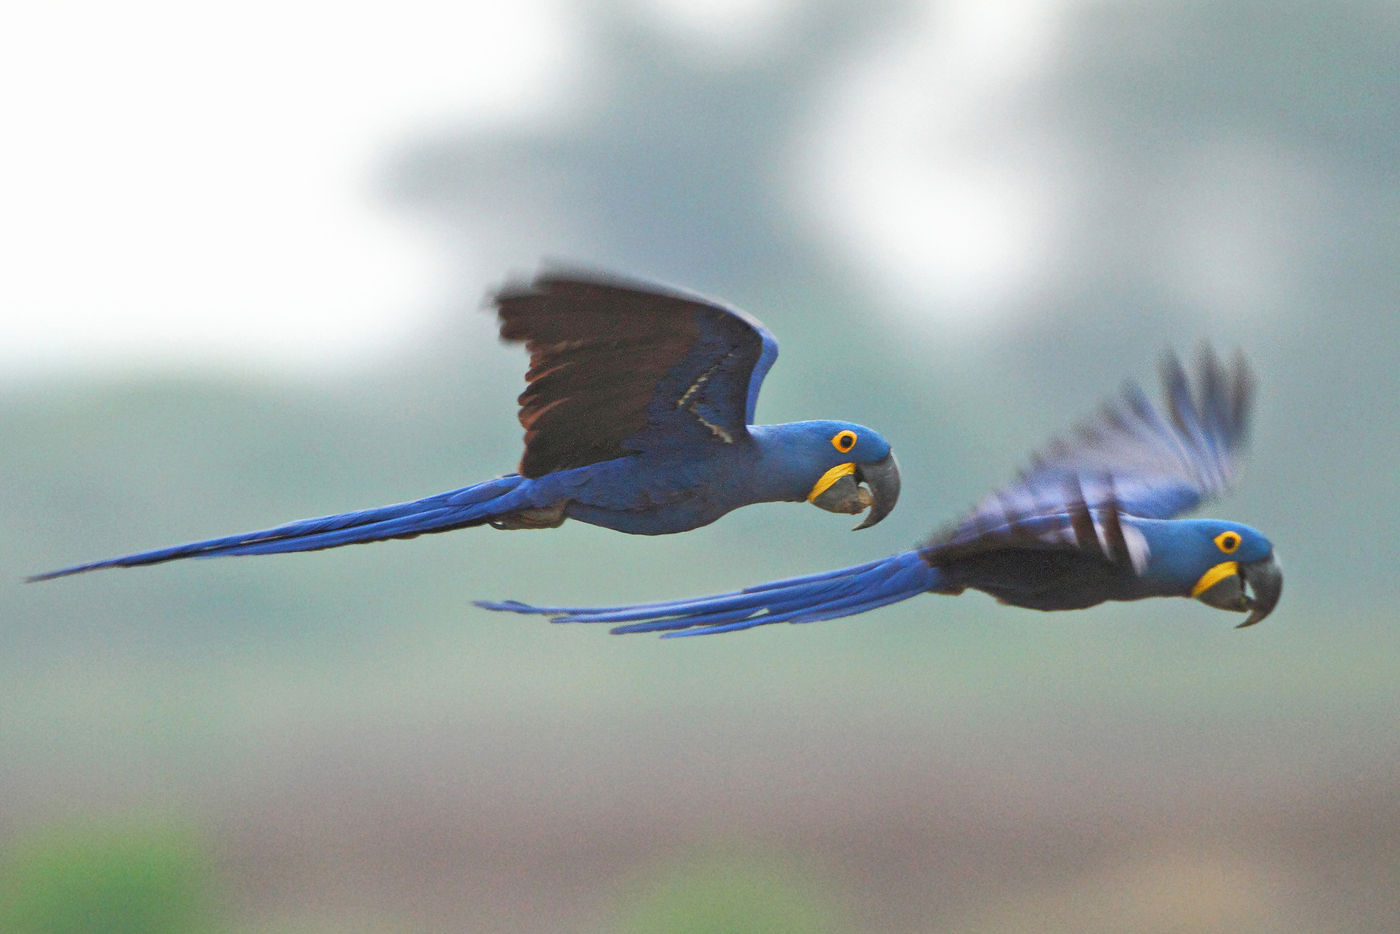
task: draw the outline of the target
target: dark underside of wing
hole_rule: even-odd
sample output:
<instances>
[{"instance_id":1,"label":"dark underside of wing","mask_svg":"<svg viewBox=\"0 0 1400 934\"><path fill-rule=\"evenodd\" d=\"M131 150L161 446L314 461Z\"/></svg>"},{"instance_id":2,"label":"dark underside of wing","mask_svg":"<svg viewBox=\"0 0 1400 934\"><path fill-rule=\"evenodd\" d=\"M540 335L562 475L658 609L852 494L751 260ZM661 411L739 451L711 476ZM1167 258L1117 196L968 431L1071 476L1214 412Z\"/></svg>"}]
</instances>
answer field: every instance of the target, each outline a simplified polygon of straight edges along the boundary
<instances>
[{"instance_id":1,"label":"dark underside of wing","mask_svg":"<svg viewBox=\"0 0 1400 934\"><path fill-rule=\"evenodd\" d=\"M998 512L983 506L953 528L935 537L919 551L922 558L932 566L942 567L1002 552L1062 552L1078 559L1129 568L1133 566L1133 551L1123 527L1121 506L1112 497L1099 506L1091 508L1078 481L1072 477L1066 484L1060 502L1033 512L1023 512L1009 506Z\"/></svg>"},{"instance_id":2,"label":"dark underside of wing","mask_svg":"<svg viewBox=\"0 0 1400 934\"><path fill-rule=\"evenodd\" d=\"M618 280L543 274L532 281L506 287L495 296L502 340L525 343L531 357L526 390L519 396L519 418L526 431L520 474L535 477L637 453L627 442L675 414L682 400L697 397L696 383L705 384L705 393L735 396L718 400L727 411L737 409L741 426L749 375L762 350L762 336L744 320L702 300ZM737 369L742 378L730 386Z\"/></svg>"},{"instance_id":3,"label":"dark underside of wing","mask_svg":"<svg viewBox=\"0 0 1400 934\"><path fill-rule=\"evenodd\" d=\"M1042 610L1075 609L1094 605L1118 593L1136 575L1133 549L1116 501L1091 510L1078 488L1067 488L1062 511L1033 515L1004 512L998 519L983 511L919 550L923 560L942 571L951 593L971 586L1013 605Z\"/></svg>"},{"instance_id":4,"label":"dark underside of wing","mask_svg":"<svg viewBox=\"0 0 1400 934\"><path fill-rule=\"evenodd\" d=\"M1062 500L1068 485L1094 509L1116 500L1128 514L1150 518L1171 518L1227 491L1236 475L1246 439L1254 385L1247 362L1240 353L1224 363L1204 346L1197 360L1194 390L1185 368L1171 355L1162 362L1164 404L1156 407L1138 387L1129 385L1120 400L1106 406L1068 438L1055 441L1035 456L1028 471L987 498L978 508L997 515L1004 510L1034 513Z\"/></svg>"}]
</instances>

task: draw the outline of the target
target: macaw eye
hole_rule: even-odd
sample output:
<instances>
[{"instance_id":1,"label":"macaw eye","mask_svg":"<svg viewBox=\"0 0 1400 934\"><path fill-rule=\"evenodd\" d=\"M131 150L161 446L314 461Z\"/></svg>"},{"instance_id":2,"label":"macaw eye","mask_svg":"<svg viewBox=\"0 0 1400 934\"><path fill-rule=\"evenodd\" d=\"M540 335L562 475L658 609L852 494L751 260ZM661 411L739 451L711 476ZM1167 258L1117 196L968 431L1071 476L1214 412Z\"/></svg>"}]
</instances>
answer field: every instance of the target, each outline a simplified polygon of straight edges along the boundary
<instances>
[{"instance_id":1,"label":"macaw eye","mask_svg":"<svg viewBox=\"0 0 1400 934\"><path fill-rule=\"evenodd\" d=\"M1241 537L1237 532L1231 531L1225 531L1216 536L1214 540L1220 550L1226 554L1230 554L1236 551L1241 543Z\"/></svg>"},{"instance_id":2,"label":"macaw eye","mask_svg":"<svg viewBox=\"0 0 1400 934\"><path fill-rule=\"evenodd\" d=\"M838 451L844 453L849 452L855 445L857 441L857 437L856 433L850 430L842 430L832 437L831 442Z\"/></svg>"}]
</instances>

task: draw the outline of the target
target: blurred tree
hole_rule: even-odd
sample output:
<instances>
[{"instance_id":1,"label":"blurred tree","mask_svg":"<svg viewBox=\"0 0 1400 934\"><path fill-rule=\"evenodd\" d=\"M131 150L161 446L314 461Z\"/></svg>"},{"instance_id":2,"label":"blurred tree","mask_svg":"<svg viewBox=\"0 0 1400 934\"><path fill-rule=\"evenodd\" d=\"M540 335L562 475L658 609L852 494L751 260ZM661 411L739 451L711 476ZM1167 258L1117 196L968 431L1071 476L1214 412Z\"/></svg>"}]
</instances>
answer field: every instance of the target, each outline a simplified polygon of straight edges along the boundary
<instances>
[{"instance_id":1,"label":"blurred tree","mask_svg":"<svg viewBox=\"0 0 1400 934\"><path fill-rule=\"evenodd\" d=\"M0 861L0 929L11 934L195 934L213 929L210 861L197 834L175 825L135 823L112 826L67 825L43 828L14 842Z\"/></svg>"},{"instance_id":2,"label":"blurred tree","mask_svg":"<svg viewBox=\"0 0 1400 934\"><path fill-rule=\"evenodd\" d=\"M852 929L842 920L845 913L820 879L782 857L707 851L669 865L641 885L637 894L623 905L615 931L619 934L723 934L740 930L752 934L838 934Z\"/></svg>"}]
</instances>

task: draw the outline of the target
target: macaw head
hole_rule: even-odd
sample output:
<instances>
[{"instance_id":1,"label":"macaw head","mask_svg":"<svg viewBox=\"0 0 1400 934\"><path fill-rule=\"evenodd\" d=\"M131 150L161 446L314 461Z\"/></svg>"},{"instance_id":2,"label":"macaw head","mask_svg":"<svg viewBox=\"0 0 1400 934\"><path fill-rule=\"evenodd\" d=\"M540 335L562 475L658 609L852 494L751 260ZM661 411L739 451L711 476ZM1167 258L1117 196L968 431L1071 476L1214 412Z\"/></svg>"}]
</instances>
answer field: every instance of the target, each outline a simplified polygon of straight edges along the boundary
<instances>
[{"instance_id":1,"label":"macaw head","mask_svg":"<svg viewBox=\"0 0 1400 934\"><path fill-rule=\"evenodd\" d=\"M1190 573L1200 572L1190 590L1191 596L1210 606L1237 612L1249 611L1250 616L1236 628L1251 626L1264 619L1278 603L1282 588L1282 572L1269 540L1256 530L1242 524L1212 520L1191 521L1189 547L1194 566Z\"/></svg>"},{"instance_id":2,"label":"macaw head","mask_svg":"<svg viewBox=\"0 0 1400 934\"><path fill-rule=\"evenodd\" d=\"M855 529L867 528L879 522L894 508L900 492L900 477L897 462L887 441L873 430L857 424L839 421L814 421L797 424L801 431L789 440L790 452L799 455L803 471L808 474L801 482L809 484L805 498L814 505L831 512L857 514L869 508L869 514Z\"/></svg>"}]
</instances>

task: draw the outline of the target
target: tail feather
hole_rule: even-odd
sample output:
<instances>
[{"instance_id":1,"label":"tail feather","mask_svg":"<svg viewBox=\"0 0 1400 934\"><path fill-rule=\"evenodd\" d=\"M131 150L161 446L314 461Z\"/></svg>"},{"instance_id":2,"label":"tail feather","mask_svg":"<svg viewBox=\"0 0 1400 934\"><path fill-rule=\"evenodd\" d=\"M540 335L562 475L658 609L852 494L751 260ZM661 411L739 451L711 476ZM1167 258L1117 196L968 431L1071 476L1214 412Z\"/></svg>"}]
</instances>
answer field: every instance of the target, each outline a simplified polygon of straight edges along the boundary
<instances>
[{"instance_id":1,"label":"tail feather","mask_svg":"<svg viewBox=\"0 0 1400 934\"><path fill-rule=\"evenodd\" d=\"M263 530L216 538L77 565L28 577L31 583L103 568L140 566L193 557L272 554L315 550L419 535L484 524L504 514L531 504L509 494L523 492L529 481L515 474L413 501L352 512L294 521Z\"/></svg>"},{"instance_id":2,"label":"tail feather","mask_svg":"<svg viewBox=\"0 0 1400 934\"><path fill-rule=\"evenodd\" d=\"M576 608L553 606L536 606L519 601L475 601L476 605L490 610L557 617L559 622L608 622L651 618L656 610L678 611L692 604L703 604L712 608L717 600L730 597L747 599L735 605L761 605L764 592L776 589L787 589L802 584L815 584L835 578L846 578L885 564L892 559L886 558L861 565L755 585L742 590L690 599L604 607ZM588 613L588 620L563 619L571 613ZM604 618L603 614L620 614L615 617Z\"/></svg>"},{"instance_id":3,"label":"tail feather","mask_svg":"<svg viewBox=\"0 0 1400 934\"><path fill-rule=\"evenodd\" d=\"M910 551L858 566L762 584L742 590L697 598L635 605L594 608L568 607L538 607L516 601L476 603L486 609L550 616L553 622L622 623L611 630L615 635L658 631L665 637L716 634L781 622L806 623L852 615L900 601L938 586L940 573L922 559L917 551Z\"/></svg>"}]
</instances>

